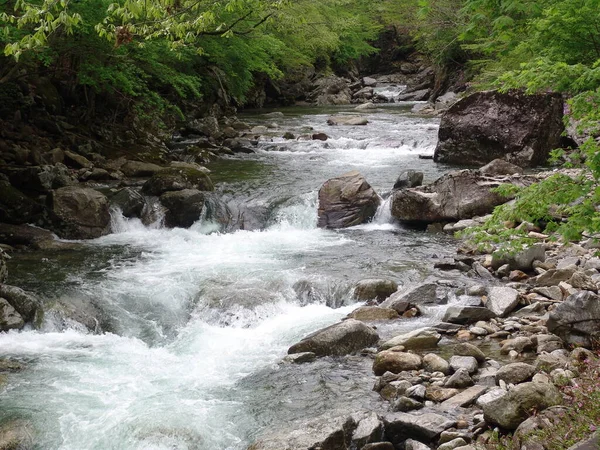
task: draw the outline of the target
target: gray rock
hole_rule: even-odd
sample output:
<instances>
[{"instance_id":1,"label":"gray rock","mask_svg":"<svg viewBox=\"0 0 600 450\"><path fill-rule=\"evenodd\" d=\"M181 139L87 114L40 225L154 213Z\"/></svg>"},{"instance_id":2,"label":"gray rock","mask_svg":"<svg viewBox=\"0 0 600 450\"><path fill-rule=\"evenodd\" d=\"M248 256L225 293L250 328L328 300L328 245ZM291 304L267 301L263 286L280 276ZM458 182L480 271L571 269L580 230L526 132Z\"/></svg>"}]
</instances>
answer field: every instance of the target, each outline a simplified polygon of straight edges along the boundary
<instances>
[{"instance_id":1,"label":"gray rock","mask_svg":"<svg viewBox=\"0 0 600 450\"><path fill-rule=\"evenodd\" d=\"M529 417L531 411L541 411L551 406L560 405L562 402L562 397L557 388L550 384L528 382L520 384L509 390L508 394L489 402L483 406L484 417L486 422L499 426L508 430L515 430L519 424Z\"/></svg>"},{"instance_id":2,"label":"gray rock","mask_svg":"<svg viewBox=\"0 0 600 450\"><path fill-rule=\"evenodd\" d=\"M501 353L508 354L512 349L518 353L531 350L535 347L533 341L529 337L523 336L518 336L517 338L511 339L506 340L501 349Z\"/></svg>"},{"instance_id":3,"label":"gray rock","mask_svg":"<svg viewBox=\"0 0 600 450\"><path fill-rule=\"evenodd\" d=\"M438 145L435 150L435 161L440 162L467 165L478 165L485 164L497 158L506 158L513 163L531 167L545 163L551 150L558 147L564 127L562 120L563 114L563 101L561 96L557 94L526 95L518 92L502 93L496 91L476 92L461 99L446 111L440 124Z\"/></svg>"},{"instance_id":4,"label":"gray rock","mask_svg":"<svg viewBox=\"0 0 600 450\"><path fill-rule=\"evenodd\" d=\"M437 302L437 284L427 283L409 288L408 290L402 289L396 292L383 302L380 306L394 309L401 314L405 312L409 305L436 304Z\"/></svg>"},{"instance_id":5,"label":"gray rock","mask_svg":"<svg viewBox=\"0 0 600 450\"><path fill-rule=\"evenodd\" d=\"M411 387L406 390L406 395L412 398L415 398L420 400L424 400L426 395L426 388L423 384L418 384Z\"/></svg>"},{"instance_id":6,"label":"gray rock","mask_svg":"<svg viewBox=\"0 0 600 450\"><path fill-rule=\"evenodd\" d=\"M600 338L600 297L592 292L586 291L581 291L568 297L553 310L551 311L547 324L548 330L561 338L564 342L589 348Z\"/></svg>"},{"instance_id":7,"label":"gray rock","mask_svg":"<svg viewBox=\"0 0 600 450\"><path fill-rule=\"evenodd\" d=\"M523 169L515 164L512 164L505 160L501 159L495 159L479 169L479 171L482 175L491 176L510 175L523 173Z\"/></svg>"},{"instance_id":8,"label":"gray rock","mask_svg":"<svg viewBox=\"0 0 600 450\"><path fill-rule=\"evenodd\" d=\"M561 282L570 280L570 279L577 270L575 266L572 266L567 268L561 269L551 269L545 272L532 280L536 286L556 286Z\"/></svg>"},{"instance_id":9,"label":"gray rock","mask_svg":"<svg viewBox=\"0 0 600 450\"><path fill-rule=\"evenodd\" d=\"M443 358L433 353L428 353L423 358L423 368L428 372L440 372L447 375L450 371L450 366L448 362Z\"/></svg>"},{"instance_id":10,"label":"gray rock","mask_svg":"<svg viewBox=\"0 0 600 450\"><path fill-rule=\"evenodd\" d=\"M488 289L488 298L486 306L489 309L497 316L501 317L505 317L516 308L519 302L519 295L518 291L509 287L492 287Z\"/></svg>"},{"instance_id":11,"label":"gray rock","mask_svg":"<svg viewBox=\"0 0 600 450\"><path fill-rule=\"evenodd\" d=\"M407 350L415 350L436 347L441 338L440 334L432 328L424 327L394 337L381 345L382 349L386 350L396 346L402 346Z\"/></svg>"},{"instance_id":12,"label":"gray rock","mask_svg":"<svg viewBox=\"0 0 600 450\"><path fill-rule=\"evenodd\" d=\"M341 228L353 226L366 222L372 218L381 202L381 199L363 177L356 171L351 171L341 176L329 180L319 189L318 226L322 228Z\"/></svg>"},{"instance_id":13,"label":"gray rock","mask_svg":"<svg viewBox=\"0 0 600 450\"><path fill-rule=\"evenodd\" d=\"M389 442L380 442L378 443L373 443L365 445L361 450L395 450L393 444Z\"/></svg>"},{"instance_id":14,"label":"gray rock","mask_svg":"<svg viewBox=\"0 0 600 450\"><path fill-rule=\"evenodd\" d=\"M383 440L384 430L383 424L379 417L374 412L370 412L363 418L358 421L358 424L352 435L351 445L358 449L363 448L366 444L379 442Z\"/></svg>"},{"instance_id":15,"label":"gray rock","mask_svg":"<svg viewBox=\"0 0 600 450\"><path fill-rule=\"evenodd\" d=\"M0 297L0 331L7 331L13 329L19 329L23 327L24 323L23 319L19 313L10 305L6 299Z\"/></svg>"},{"instance_id":16,"label":"gray rock","mask_svg":"<svg viewBox=\"0 0 600 450\"><path fill-rule=\"evenodd\" d=\"M128 187L120 190L109 199L111 207L115 207L121 210L124 217L130 218L135 217L140 218L146 202L144 196L136 190Z\"/></svg>"},{"instance_id":17,"label":"gray rock","mask_svg":"<svg viewBox=\"0 0 600 450\"><path fill-rule=\"evenodd\" d=\"M551 334L536 335L537 348L536 351L539 354L545 352L549 353L555 350L562 349L563 347L563 342L558 336Z\"/></svg>"},{"instance_id":18,"label":"gray rock","mask_svg":"<svg viewBox=\"0 0 600 450\"><path fill-rule=\"evenodd\" d=\"M476 405L481 409L485 408L487 404L496 400L508 394L506 390L499 388L494 388L489 391L481 396L476 400Z\"/></svg>"},{"instance_id":19,"label":"gray rock","mask_svg":"<svg viewBox=\"0 0 600 450\"><path fill-rule=\"evenodd\" d=\"M377 306L364 306L358 308L346 317L358 320L367 322L368 321L373 321L392 320L397 319L401 316L395 310L388 308L384 308Z\"/></svg>"},{"instance_id":20,"label":"gray rock","mask_svg":"<svg viewBox=\"0 0 600 450\"><path fill-rule=\"evenodd\" d=\"M518 362L505 365L499 369L496 375L496 379L498 383L502 380L508 384L518 384L530 380L536 371L535 367L529 364Z\"/></svg>"},{"instance_id":21,"label":"gray rock","mask_svg":"<svg viewBox=\"0 0 600 450\"><path fill-rule=\"evenodd\" d=\"M53 191L50 197L51 208L57 220L53 221L52 228L60 237L68 239L93 239L109 233L110 217L108 200L103 194L93 189L76 186L66 186Z\"/></svg>"},{"instance_id":22,"label":"gray rock","mask_svg":"<svg viewBox=\"0 0 600 450\"><path fill-rule=\"evenodd\" d=\"M364 117L356 116L330 116L327 121L328 125L335 126L345 125L348 126L357 126L366 125L370 122Z\"/></svg>"},{"instance_id":23,"label":"gray rock","mask_svg":"<svg viewBox=\"0 0 600 450\"><path fill-rule=\"evenodd\" d=\"M167 227L173 227L188 228L194 224L202 215L205 202L205 197L204 193L196 189L182 189L184 190L166 192L160 196L160 202L166 208L165 223Z\"/></svg>"},{"instance_id":24,"label":"gray rock","mask_svg":"<svg viewBox=\"0 0 600 450\"><path fill-rule=\"evenodd\" d=\"M310 362L315 361L316 357L315 353L311 352L303 352L297 353L287 355L284 359L284 361L296 364L301 364Z\"/></svg>"},{"instance_id":25,"label":"gray rock","mask_svg":"<svg viewBox=\"0 0 600 450\"><path fill-rule=\"evenodd\" d=\"M422 365L422 361L420 356L415 354L403 352L398 352L390 350L384 350L376 355L373 365L373 370L376 376L382 375L386 372L399 373L408 370L416 370L420 369Z\"/></svg>"},{"instance_id":26,"label":"gray rock","mask_svg":"<svg viewBox=\"0 0 600 450\"><path fill-rule=\"evenodd\" d=\"M453 305L448 307L442 321L459 324L464 324L473 323L482 320L488 320L495 317L495 314L487 308L483 307L478 307L457 305Z\"/></svg>"},{"instance_id":27,"label":"gray rock","mask_svg":"<svg viewBox=\"0 0 600 450\"><path fill-rule=\"evenodd\" d=\"M423 404L411 398L404 396L400 396L393 401L391 406L391 410L395 412L406 412L422 408Z\"/></svg>"},{"instance_id":28,"label":"gray rock","mask_svg":"<svg viewBox=\"0 0 600 450\"><path fill-rule=\"evenodd\" d=\"M361 301L377 299L380 303L398 290L398 285L395 281L387 279L365 279L359 281L354 288L354 298Z\"/></svg>"},{"instance_id":29,"label":"gray rock","mask_svg":"<svg viewBox=\"0 0 600 450\"><path fill-rule=\"evenodd\" d=\"M378 334L371 328L359 321L353 319L349 319L317 331L309 335L293 346L288 350L288 354L304 352L314 352L317 356L338 355L345 355L353 353L378 343L379 338Z\"/></svg>"},{"instance_id":30,"label":"gray rock","mask_svg":"<svg viewBox=\"0 0 600 450\"><path fill-rule=\"evenodd\" d=\"M4 284L0 284L0 298L6 299L11 306L20 314L25 321L29 321L33 319L37 310L40 308L41 302L33 294L22 289L14 286Z\"/></svg>"},{"instance_id":31,"label":"gray rock","mask_svg":"<svg viewBox=\"0 0 600 450\"><path fill-rule=\"evenodd\" d=\"M492 266L495 270L505 264L509 264L511 270L532 271L533 261L545 261L546 256L544 244L535 244L512 255L501 255L495 252L492 257Z\"/></svg>"},{"instance_id":32,"label":"gray rock","mask_svg":"<svg viewBox=\"0 0 600 450\"><path fill-rule=\"evenodd\" d=\"M459 368L446 382L444 386L454 388L459 388L459 389L468 387L473 385L474 383L469 374L469 370L465 368Z\"/></svg>"},{"instance_id":33,"label":"gray rock","mask_svg":"<svg viewBox=\"0 0 600 450\"><path fill-rule=\"evenodd\" d=\"M487 391L488 387L479 385L474 385L464 390L455 396L452 397L442 403L442 409L449 410L461 407L465 407L469 406L474 403L477 399Z\"/></svg>"},{"instance_id":34,"label":"gray rock","mask_svg":"<svg viewBox=\"0 0 600 450\"><path fill-rule=\"evenodd\" d=\"M401 172L395 182L393 189L400 189L417 187L422 185L424 175L423 172L419 172L411 169Z\"/></svg>"},{"instance_id":35,"label":"gray rock","mask_svg":"<svg viewBox=\"0 0 600 450\"><path fill-rule=\"evenodd\" d=\"M151 163L129 160L119 168L127 177L150 177L156 173L157 173L164 169L161 166Z\"/></svg>"},{"instance_id":36,"label":"gray rock","mask_svg":"<svg viewBox=\"0 0 600 450\"><path fill-rule=\"evenodd\" d=\"M457 356L455 355L450 358L450 365L453 370L456 371L460 369L465 369L471 374L477 372L478 368L478 364L477 360L473 357L469 356Z\"/></svg>"},{"instance_id":37,"label":"gray rock","mask_svg":"<svg viewBox=\"0 0 600 450\"><path fill-rule=\"evenodd\" d=\"M373 87L377 85L377 80L371 77L363 77L362 81L364 86Z\"/></svg>"},{"instance_id":38,"label":"gray rock","mask_svg":"<svg viewBox=\"0 0 600 450\"><path fill-rule=\"evenodd\" d=\"M485 354L477 347L475 345L467 343L460 343L455 345L452 349L454 355L459 356L467 356L472 357L476 359L479 364L485 362L486 358Z\"/></svg>"},{"instance_id":39,"label":"gray rock","mask_svg":"<svg viewBox=\"0 0 600 450\"><path fill-rule=\"evenodd\" d=\"M540 287L534 288L534 292L554 300L561 301L563 300L563 294L561 289L557 286L550 286L546 287Z\"/></svg>"},{"instance_id":40,"label":"gray rock","mask_svg":"<svg viewBox=\"0 0 600 450\"><path fill-rule=\"evenodd\" d=\"M430 401L437 403L443 402L453 397L459 393L458 389L438 386L434 385L430 385L426 387L425 398Z\"/></svg>"},{"instance_id":41,"label":"gray rock","mask_svg":"<svg viewBox=\"0 0 600 450\"><path fill-rule=\"evenodd\" d=\"M391 207L391 213L399 222L418 224L440 222L453 222L486 214L492 212L494 207L507 201L507 199L492 191L504 182L528 184L534 180L524 177L499 180L481 176L469 170L464 170L448 173L429 185L420 187L397 190L392 194Z\"/></svg>"},{"instance_id":42,"label":"gray rock","mask_svg":"<svg viewBox=\"0 0 600 450\"><path fill-rule=\"evenodd\" d=\"M383 418L386 431L386 437L398 448L400 448L400 444L410 438L429 442L433 440L443 431L453 426L455 422L441 415L433 413L427 413L415 415L407 413L398 412L385 415Z\"/></svg>"},{"instance_id":43,"label":"gray rock","mask_svg":"<svg viewBox=\"0 0 600 450\"><path fill-rule=\"evenodd\" d=\"M146 181L142 187L142 191L148 195L159 196L169 191L178 191L186 189L196 189L200 191L213 191L214 187L212 182L208 175L203 171L197 169L171 167L154 174L151 178Z\"/></svg>"},{"instance_id":44,"label":"gray rock","mask_svg":"<svg viewBox=\"0 0 600 450\"><path fill-rule=\"evenodd\" d=\"M459 447L467 445L467 443L464 439L459 437L453 440L443 444L437 447L437 450L453 450Z\"/></svg>"}]
</instances>

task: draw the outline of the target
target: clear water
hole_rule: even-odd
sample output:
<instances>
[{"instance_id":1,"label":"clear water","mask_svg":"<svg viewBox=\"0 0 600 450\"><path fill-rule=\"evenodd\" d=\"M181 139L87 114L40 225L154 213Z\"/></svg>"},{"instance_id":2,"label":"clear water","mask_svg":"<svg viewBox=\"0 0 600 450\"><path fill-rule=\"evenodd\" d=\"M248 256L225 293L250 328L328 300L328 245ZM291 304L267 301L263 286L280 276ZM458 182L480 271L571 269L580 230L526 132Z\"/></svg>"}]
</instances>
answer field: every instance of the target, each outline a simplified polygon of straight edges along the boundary
<instances>
[{"instance_id":1,"label":"clear water","mask_svg":"<svg viewBox=\"0 0 600 450\"><path fill-rule=\"evenodd\" d=\"M381 195L390 189L402 169L423 170L426 182L438 177L445 169L417 156L434 152L438 121L408 115L409 105L386 105L365 114L371 122L366 127L327 127L326 120L330 113L354 113L353 109L287 109L283 118L249 113L243 118L252 124L279 123L257 153L220 161L211 167L221 198L254 216L259 229L219 234L211 223L201 222L186 230L143 226L139 221L113 216L113 234L88 242L70 251L21 254L11 260L11 282L34 291L48 303L64 298L91 304L102 313L103 334L95 335L48 322L43 330L0 334L0 357L15 358L28 364L25 371L9 376L8 383L0 389L0 421L21 416L33 422L39 449L244 449L266 429L329 413L386 407L371 390L373 379L368 358L324 358L313 364L298 366L280 364L289 346L308 333L339 320L355 308L350 287L361 278L388 277L406 285L439 276L432 272L432 259L453 253L452 239L404 229L392 222L385 203L373 223L339 231L316 229L317 190L325 180L351 170L359 170ZM285 140L280 137L287 130L299 135L324 130L330 137L328 141ZM404 321L400 326L406 330L432 322L435 316ZM392 332L390 327L382 326L381 335Z\"/></svg>"}]
</instances>

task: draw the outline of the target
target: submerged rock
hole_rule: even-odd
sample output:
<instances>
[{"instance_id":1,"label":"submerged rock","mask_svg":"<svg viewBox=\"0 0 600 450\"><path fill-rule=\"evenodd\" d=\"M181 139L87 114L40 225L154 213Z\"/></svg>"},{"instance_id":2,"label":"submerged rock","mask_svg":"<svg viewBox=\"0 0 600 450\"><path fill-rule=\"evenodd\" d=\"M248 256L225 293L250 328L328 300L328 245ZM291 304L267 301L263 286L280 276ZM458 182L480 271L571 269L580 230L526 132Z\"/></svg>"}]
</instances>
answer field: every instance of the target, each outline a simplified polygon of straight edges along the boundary
<instances>
[{"instance_id":1,"label":"submerged rock","mask_svg":"<svg viewBox=\"0 0 600 450\"><path fill-rule=\"evenodd\" d=\"M361 174L355 170L338 177L331 179L324 183L319 192L318 226L322 228L344 228L364 223L372 218L381 202L381 199Z\"/></svg>"},{"instance_id":2,"label":"submerged rock","mask_svg":"<svg viewBox=\"0 0 600 450\"><path fill-rule=\"evenodd\" d=\"M377 343L379 339L378 334L370 327L359 321L353 319L349 319L317 331L309 335L296 344L289 348L288 354L306 352L312 352L318 356L337 355L339 356L354 353Z\"/></svg>"},{"instance_id":3,"label":"submerged rock","mask_svg":"<svg viewBox=\"0 0 600 450\"><path fill-rule=\"evenodd\" d=\"M466 165L479 165L488 163L497 158L505 158L516 164L530 167L545 164L552 149L559 147L560 138L564 128L563 121L563 100L559 94L526 95L520 92L500 93L496 91L474 93L460 100L447 110L442 117L439 132L439 139L435 152L434 161L439 162Z\"/></svg>"}]
</instances>

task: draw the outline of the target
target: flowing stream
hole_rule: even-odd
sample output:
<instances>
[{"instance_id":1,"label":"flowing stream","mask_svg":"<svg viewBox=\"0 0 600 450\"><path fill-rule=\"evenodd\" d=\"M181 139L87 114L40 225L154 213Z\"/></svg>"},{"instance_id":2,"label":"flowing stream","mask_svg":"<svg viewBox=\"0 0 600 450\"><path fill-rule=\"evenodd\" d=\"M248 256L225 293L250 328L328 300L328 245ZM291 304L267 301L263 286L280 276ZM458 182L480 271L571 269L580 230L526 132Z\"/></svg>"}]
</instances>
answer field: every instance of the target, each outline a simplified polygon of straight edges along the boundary
<instances>
[{"instance_id":1,"label":"flowing stream","mask_svg":"<svg viewBox=\"0 0 600 450\"><path fill-rule=\"evenodd\" d=\"M327 127L328 114L353 110L349 108L283 108L284 117L249 113L241 118L255 125L277 123L255 154L237 156L211 165L218 195L228 203L242 206L258 229L219 233L207 218L188 229L166 229L113 215L113 233L68 250L16 254L10 265L10 283L36 292L45 302L92 306L106 334L88 334L76 323L53 322L51 314L47 316L42 330L0 334L0 356L25 362L26 370L9 376L5 386L0 385L0 419L25 418L33 424L39 449L99 449L244 449L262 432L326 413L346 413L361 408L385 408L372 389L373 377L367 357L325 358L308 365L281 364L288 347L310 332L339 320L357 306L351 298L352 285L362 278L387 277L406 285L441 276L432 272L432 259L454 253L452 238L402 228L392 222L387 201L370 224L339 231L316 229L317 192L323 181L351 170L359 170L380 194L388 193L399 173L408 168L424 171L426 183L438 177L445 169L417 156L434 152L438 120L409 115L410 105L396 103L365 112L371 123L363 127ZM284 130L299 135L313 132L309 128L329 134L327 141L281 139ZM402 321L394 330L414 328L435 320L433 316ZM381 335L392 330L380 325Z\"/></svg>"}]
</instances>

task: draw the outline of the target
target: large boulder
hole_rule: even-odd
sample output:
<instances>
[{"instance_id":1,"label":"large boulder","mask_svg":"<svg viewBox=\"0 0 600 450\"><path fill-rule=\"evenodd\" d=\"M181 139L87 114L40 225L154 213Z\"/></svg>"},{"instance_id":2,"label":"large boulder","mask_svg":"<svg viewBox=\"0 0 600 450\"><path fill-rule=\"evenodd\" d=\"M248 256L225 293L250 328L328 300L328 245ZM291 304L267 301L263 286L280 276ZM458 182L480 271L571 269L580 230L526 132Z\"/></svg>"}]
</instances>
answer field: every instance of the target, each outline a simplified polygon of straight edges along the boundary
<instances>
[{"instance_id":1,"label":"large boulder","mask_svg":"<svg viewBox=\"0 0 600 450\"><path fill-rule=\"evenodd\" d=\"M531 167L545 163L551 150L558 147L563 129L563 101L560 94L525 95L519 92L501 93L494 91L486 91L472 94L460 100L447 110L442 118L439 130L439 138L434 157L436 162L466 165L479 165L488 163L497 158L504 158L518 165Z\"/></svg>"},{"instance_id":2,"label":"large boulder","mask_svg":"<svg viewBox=\"0 0 600 450\"><path fill-rule=\"evenodd\" d=\"M526 382L513 387L508 393L487 403L483 407L484 417L487 422L501 427L508 430L514 430L535 411L539 412L549 407L562 404L562 396L556 387L552 384L544 383Z\"/></svg>"},{"instance_id":3,"label":"large boulder","mask_svg":"<svg viewBox=\"0 0 600 450\"><path fill-rule=\"evenodd\" d=\"M382 200L360 173L356 171L352 171L338 177L326 181L319 191L318 226L322 228L341 228L353 226L366 222L372 218Z\"/></svg>"},{"instance_id":4,"label":"large boulder","mask_svg":"<svg viewBox=\"0 0 600 450\"><path fill-rule=\"evenodd\" d=\"M50 198L51 209L58 219L53 225L53 229L60 237L70 239L90 239L99 237L108 233L110 223L109 204L107 198L101 193L93 189L76 186L68 186L53 191Z\"/></svg>"},{"instance_id":5,"label":"large boulder","mask_svg":"<svg viewBox=\"0 0 600 450\"><path fill-rule=\"evenodd\" d=\"M507 183L526 185L533 181L526 177L518 177L497 179L481 176L476 171L463 170L446 174L430 185L414 188L398 190L392 194L391 213L397 220L407 223L414 223L453 222L487 214L493 211L494 207L506 202L508 199L492 191L502 184Z\"/></svg>"},{"instance_id":6,"label":"large boulder","mask_svg":"<svg viewBox=\"0 0 600 450\"><path fill-rule=\"evenodd\" d=\"M550 313L547 323L548 330L552 333L562 338L564 342L575 345L590 347L600 339L600 297L589 291L580 291L568 297L554 309Z\"/></svg>"},{"instance_id":7,"label":"large boulder","mask_svg":"<svg viewBox=\"0 0 600 450\"><path fill-rule=\"evenodd\" d=\"M310 93L309 98L318 105L345 105L351 103L352 95L349 85L349 80L333 75L317 79L314 83L314 90Z\"/></svg>"},{"instance_id":8,"label":"large boulder","mask_svg":"<svg viewBox=\"0 0 600 450\"><path fill-rule=\"evenodd\" d=\"M370 327L359 321L353 319L349 319L317 331L309 335L296 344L289 348L288 354L307 352L312 352L318 356L338 355L345 355L354 353L365 348L376 344L379 340L378 334Z\"/></svg>"},{"instance_id":9,"label":"large boulder","mask_svg":"<svg viewBox=\"0 0 600 450\"><path fill-rule=\"evenodd\" d=\"M205 200L204 193L195 189L185 189L180 191L172 191L164 193L160 198L160 202L167 210L165 216L165 225L168 227L175 227L188 228L201 217Z\"/></svg>"},{"instance_id":10,"label":"large boulder","mask_svg":"<svg viewBox=\"0 0 600 450\"><path fill-rule=\"evenodd\" d=\"M186 189L196 189L202 191L213 191L214 187L212 181L206 173L197 169L187 168L168 168L154 174L151 178L144 183L142 190L145 194L159 196L168 191L178 191Z\"/></svg>"}]
</instances>

